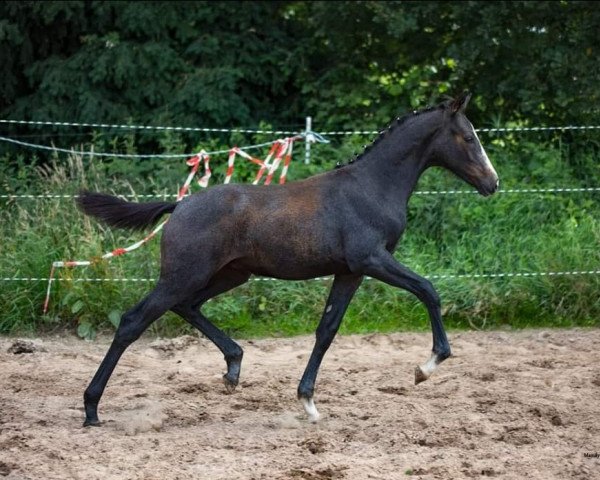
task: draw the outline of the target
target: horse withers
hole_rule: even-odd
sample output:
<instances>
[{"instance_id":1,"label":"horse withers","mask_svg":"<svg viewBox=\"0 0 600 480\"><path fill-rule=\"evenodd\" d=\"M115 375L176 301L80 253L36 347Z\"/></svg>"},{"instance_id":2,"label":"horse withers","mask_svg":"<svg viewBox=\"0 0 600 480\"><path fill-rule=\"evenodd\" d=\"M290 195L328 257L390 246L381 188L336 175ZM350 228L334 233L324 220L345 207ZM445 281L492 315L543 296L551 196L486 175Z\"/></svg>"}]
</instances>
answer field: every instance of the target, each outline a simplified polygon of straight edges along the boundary
<instances>
[{"instance_id":1,"label":"horse withers","mask_svg":"<svg viewBox=\"0 0 600 480\"><path fill-rule=\"evenodd\" d=\"M238 184L220 185L192 195L177 203L161 202L133 203L105 194L83 192L77 201L82 211L112 226L139 229L151 226L164 214L171 213L161 240L161 270L156 286L145 298L123 315L111 345L84 395L86 417L84 425L98 425L97 407L106 385L121 355L152 323L169 310L178 314L213 342L224 355L227 366L224 382L230 392L237 387L243 353L241 347L202 314L201 307L207 300L243 284L254 274L286 280L302 280L329 275L335 276L316 334L316 342L298 388L298 395L311 421L317 421L319 416L313 398L316 378L321 362L335 335L350 301L366 275L413 293L427 307L433 334L433 347L430 359L415 369L415 384L424 381L451 352L442 321L439 296L430 282L397 261L393 252L405 228L407 203L420 176L429 166L445 167L486 196L495 192L499 184L498 177L464 111L471 96L465 93L456 99L399 118L352 162L334 170L299 181L266 187Z\"/></svg>"}]
</instances>

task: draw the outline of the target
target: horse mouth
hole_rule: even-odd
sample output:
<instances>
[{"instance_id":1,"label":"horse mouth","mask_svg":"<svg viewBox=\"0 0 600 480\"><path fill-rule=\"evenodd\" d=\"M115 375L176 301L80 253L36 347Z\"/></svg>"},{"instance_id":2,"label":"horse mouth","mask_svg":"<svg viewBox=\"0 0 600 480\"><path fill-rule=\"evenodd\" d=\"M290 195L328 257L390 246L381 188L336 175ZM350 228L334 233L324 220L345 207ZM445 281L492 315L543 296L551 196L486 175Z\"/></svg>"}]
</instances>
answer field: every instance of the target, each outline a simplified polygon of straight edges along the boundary
<instances>
[{"instance_id":1,"label":"horse mouth","mask_svg":"<svg viewBox=\"0 0 600 480\"><path fill-rule=\"evenodd\" d=\"M477 190L482 196L487 197L492 195L498 190L499 186L499 178L497 177L489 182L482 182L476 185Z\"/></svg>"}]
</instances>

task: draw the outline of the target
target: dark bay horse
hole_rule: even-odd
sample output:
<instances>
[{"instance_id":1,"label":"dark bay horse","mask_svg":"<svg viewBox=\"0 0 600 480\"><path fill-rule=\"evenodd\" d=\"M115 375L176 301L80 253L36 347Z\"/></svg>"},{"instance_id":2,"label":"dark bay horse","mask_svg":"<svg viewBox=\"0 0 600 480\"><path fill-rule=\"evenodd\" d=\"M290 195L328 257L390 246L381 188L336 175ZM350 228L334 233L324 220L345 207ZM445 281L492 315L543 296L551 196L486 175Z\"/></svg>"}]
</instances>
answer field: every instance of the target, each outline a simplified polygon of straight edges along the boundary
<instances>
[{"instance_id":1,"label":"dark bay horse","mask_svg":"<svg viewBox=\"0 0 600 480\"><path fill-rule=\"evenodd\" d=\"M186 198L179 203L160 202L132 203L104 194L83 192L78 201L83 212L116 227L142 229L154 224L163 214L172 213L162 235L160 276L154 290L123 316L110 347L84 395L86 417L84 425L98 425L97 407L106 385L121 355L152 323L169 310L177 313L213 342L224 355L227 366L224 382L230 392L237 386L243 352L240 346L207 319L199 310L207 300L245 283L252 274L290 280L301 280L334 274L333 284L316 333L316 342L298 389L298 396L312 422L319 416L313 400L316 377L322 360L334 337L352 297L366 275L411 292L424 303L429 313L433 336L433 349L430 359L416 368L415 383L423 382L451 352L442 321L439 296L430 282L399 263L392 254L405 228L407 202L421 174L430 166L444 167L473 186L484 196L494 193L499 185L498 177L464 111L470 98L468 93L458 98L398 119L373 142L355 161L340 168L296 182L268 187L234 184L216 186Z\"/></svg>"}]
</instances>

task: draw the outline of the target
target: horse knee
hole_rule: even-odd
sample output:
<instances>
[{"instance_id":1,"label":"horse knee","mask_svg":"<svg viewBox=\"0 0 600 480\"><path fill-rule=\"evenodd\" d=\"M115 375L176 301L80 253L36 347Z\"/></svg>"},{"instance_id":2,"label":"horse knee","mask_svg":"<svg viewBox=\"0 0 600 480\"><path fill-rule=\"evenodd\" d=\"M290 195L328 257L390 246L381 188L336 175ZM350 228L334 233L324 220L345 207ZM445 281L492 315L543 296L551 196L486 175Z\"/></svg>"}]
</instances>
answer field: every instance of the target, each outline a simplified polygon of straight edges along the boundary
<instances>
[{"instance_id":1,"label":"horse knee","mask_svg":"<svg viewBox=\"0 0 600 480\"><path fill-rule=\"evenodd\" d=\"M438 309L442 308L441 307L441 299L438 293L435 289L432 288L432 289L429 294L430 294L430 301L433 306Z\"/></svg>"},{"instance_id":2,"label":"horse knee","mask_svg":"<svg viewBox=\"0 0 600 480\"><path fill-rule=\"evenodd\" d=\"M327 339L331 338L335 336L338 330L338 325L331 322L322 322L318 327L315 333L317 339Z\"/></svg>"}]
</instances>

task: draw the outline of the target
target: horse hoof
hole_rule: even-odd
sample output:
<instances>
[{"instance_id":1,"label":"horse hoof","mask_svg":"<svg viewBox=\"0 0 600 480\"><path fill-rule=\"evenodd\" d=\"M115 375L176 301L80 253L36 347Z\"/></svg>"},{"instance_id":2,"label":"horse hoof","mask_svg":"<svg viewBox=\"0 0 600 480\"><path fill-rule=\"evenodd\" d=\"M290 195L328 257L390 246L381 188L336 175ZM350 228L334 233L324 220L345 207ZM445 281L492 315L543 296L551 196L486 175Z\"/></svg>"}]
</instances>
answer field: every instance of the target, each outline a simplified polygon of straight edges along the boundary
<instances>
[{"instance_id":1,"label":"horse hoof","mask_svg":"<svg viewBox=\"0 0 600 480\"><path fill-rule=\"evenodd\" d=\"M83 427L100 427L102 423L97 418L95 419L86 419L83 424Z\"/></svg>"},{"instance_id":2,"label":"horse hoof","mask_svg":"<svg viewBox=\"0 0 600 480\"><path fill-rule=\"evenodd\" d=\"M422 382L428 379L429 378L423 371L419 365L415 369L415 385L417 385Z\"/></svg>"},{"instance_id":3,"label":"horse hoof","mask_svg":"<svg viewBox=\"0 0 600 480\"><path fill-rule=\"evenodd\" d=\"M235 390L238 384L237 380L234 382L230 380L226 375L223 376L223 381L226 391L227 394L232 394Z\"/></svg>"}]
</instances>

